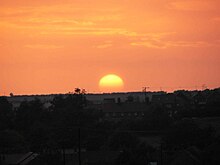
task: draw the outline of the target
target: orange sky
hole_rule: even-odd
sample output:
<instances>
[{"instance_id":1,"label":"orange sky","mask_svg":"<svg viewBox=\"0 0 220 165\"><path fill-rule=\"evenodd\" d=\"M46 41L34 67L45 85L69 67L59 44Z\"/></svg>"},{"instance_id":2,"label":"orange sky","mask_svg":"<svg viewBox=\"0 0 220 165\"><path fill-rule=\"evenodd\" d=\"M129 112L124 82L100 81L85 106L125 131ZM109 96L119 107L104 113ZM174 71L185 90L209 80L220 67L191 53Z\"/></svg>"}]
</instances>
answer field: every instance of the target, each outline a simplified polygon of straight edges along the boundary
<instances>
[{"instance_id":1,"label":"orange sky","mask_svg":"<svg viewBox=\"0 0 220 165\"><path fill-rule=\"evenodd\" d=\"M110 72L118 75L123 79L125 84L124 91L133 91L141 90L143 86L149 86L151 90L171 90L185 88L196 88L201 89L202 84L206 84L209 88L220 87L220 12L219 8L220 4L220 0L97 0L4 0L0 0L0 95L6 94L7 96L11 91L15 94L65 93L74 90L75 87L85 88L89 92L100 92L98 87L99 79Z\"/></svg>"}]
</instances>

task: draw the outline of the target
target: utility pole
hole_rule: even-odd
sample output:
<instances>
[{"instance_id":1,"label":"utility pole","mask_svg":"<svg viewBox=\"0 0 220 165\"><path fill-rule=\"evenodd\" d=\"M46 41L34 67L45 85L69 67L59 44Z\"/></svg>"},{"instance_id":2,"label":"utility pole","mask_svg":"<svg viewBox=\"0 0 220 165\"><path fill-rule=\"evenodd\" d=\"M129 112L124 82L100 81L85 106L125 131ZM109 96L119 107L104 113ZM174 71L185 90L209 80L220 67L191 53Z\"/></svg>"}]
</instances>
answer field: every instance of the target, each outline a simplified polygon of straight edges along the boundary
<instances>
[{"instance_id":1,"label":"utility pole","mask_svg":"<svg viewBox=\"0 0 220 165\"><path fill-rule=\"evenodd\" d=\"M80 130L80 126L78 129L78 157L79 165L81 165L81 141Z\"/></svg>"},{"instance_id":2,"label":"utility pole","mask_svg":"<svg viewBox=\"0 0 220 165\"><path fill-rule=\"evenodd\" d=\"M66 155L65 151L65 147L63 147L63 165L66 165L66 156L65 153Z\"/></svg>"},{"instance_id":3,"label":"utility pole","mask_svg":"<svg viewBox=\"0 0 220 165\"><path fill-rule=\"evenodd\" d=\"M145 97L145 101L146 103L147 94L146 96L147 89L151 88L149 87L142 87L142 91L144 92Z\"/></svg>"},{"instance_id":4,"label":"utility pole","mask_svg":"<svg viewBox=\"0 0 220 165\"><path fill-rule=\"evenodd\" d=\"M161 142L160 151L160 165L163 165L163 151L162 144Z\"/></svg>"}]
</instances>

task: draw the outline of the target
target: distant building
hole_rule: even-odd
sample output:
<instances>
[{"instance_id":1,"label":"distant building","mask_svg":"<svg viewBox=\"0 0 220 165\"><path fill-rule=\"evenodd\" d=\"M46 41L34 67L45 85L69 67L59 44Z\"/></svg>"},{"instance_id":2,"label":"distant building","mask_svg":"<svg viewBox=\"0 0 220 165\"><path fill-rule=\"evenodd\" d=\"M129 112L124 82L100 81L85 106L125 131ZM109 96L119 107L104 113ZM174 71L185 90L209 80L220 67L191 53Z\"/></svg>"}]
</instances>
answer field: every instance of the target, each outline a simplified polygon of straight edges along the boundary
<instances>
[{"instance_id":1,"label":"distant building","mask_svg":"<svg viewBox=\"0 0 220 165\"><path fill-rule=\"evenodd\" d=\"M144 117L146 112L148 111L149 107L149 106L144 103L134 102L124 102L122 103L104 103L102 107L102 111L104 116L103 118L106 120L113 120L130 119L140 119Z\"/></svg>"},{"instance_id":2,"label":"distant building","mask_svg":"<svg viewBox=\"0 0 220 165\"><path fill-rule=\"evenodd\" d=\"M175 106L176 106L176 97L173 93L171 94L167 94L157 95L153 95L152 98L152 102L151 100L152 104L160 105L163 106L167 108L171 108Z\"/></svg>"},{"instance_id":3,"label":"distant building","mask_svg":"<svg viewBox=\"0 0 220 165\"><path fill-rule=\"evenodd\" d=\"M39 99L43 104L44 102L44 105L46 108L50 106L51 104L51 102L56 95L25 95L23 96L19 96L7 97L8 101L12 104L14 109L17 109L23 101L28 101L26 102L32 101L36 99Z\"/></svg>"},{"instance_id":4,"label":"distant building","mask_svg":"<svg viewBox=\"0 0 220 165\"><path fill-rule=\"evenodd\" d=\"M120 101L120 102L124 102L130 97L132 97L134 102L145 102L145 93L141 92L129 92L125 93L113 93L95 94L87 94L85 95L87 100L94 105L100 105L107 101L109 101L113 102L114 99L116 103L117 102ZM14 95L10 97L7 97L8 101L13 104L14 109L18 108L23 101L32 101L36 99L38 99L43 103L46 108L50 106L52 101L57 94L53 94L51 95L22 95L20 96ZM150 101L153 95L158 95L165 92L147 92L146 95L149 99ZM69 94L60 94L65 97Z\"/></svg>"}]
</instances>

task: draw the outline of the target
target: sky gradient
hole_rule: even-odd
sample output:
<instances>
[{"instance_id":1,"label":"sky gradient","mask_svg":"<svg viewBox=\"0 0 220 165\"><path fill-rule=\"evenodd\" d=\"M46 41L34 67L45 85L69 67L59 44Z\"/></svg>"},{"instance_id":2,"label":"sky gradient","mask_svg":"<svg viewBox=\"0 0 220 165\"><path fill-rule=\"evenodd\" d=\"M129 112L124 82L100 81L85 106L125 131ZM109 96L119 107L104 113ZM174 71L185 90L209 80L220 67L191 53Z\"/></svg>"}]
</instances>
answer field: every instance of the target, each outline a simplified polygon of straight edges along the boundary
<instances>
[{"instance_id":1,"label":"sky gradient","mask_svg":"<svg viewBox=\"0 0 220 165\"><path fill-rule=\"evenodd\" d=\"M101 92L98 86L100 78L107 74L112 73L119 75L124 81L124 87L123 91L135 91L142 90L142 87L149 86L149 90L164 90L171 91L177 89L200 89L203 84L210 88L220 87L220 12L219 8L220 4L220 0L105 0L27 0L0 0L0 95L7 95L11 92L15 94L35 94L66 93L74 90L75 87L85 88L89 92Z\"/></svg>"}]
</instances>

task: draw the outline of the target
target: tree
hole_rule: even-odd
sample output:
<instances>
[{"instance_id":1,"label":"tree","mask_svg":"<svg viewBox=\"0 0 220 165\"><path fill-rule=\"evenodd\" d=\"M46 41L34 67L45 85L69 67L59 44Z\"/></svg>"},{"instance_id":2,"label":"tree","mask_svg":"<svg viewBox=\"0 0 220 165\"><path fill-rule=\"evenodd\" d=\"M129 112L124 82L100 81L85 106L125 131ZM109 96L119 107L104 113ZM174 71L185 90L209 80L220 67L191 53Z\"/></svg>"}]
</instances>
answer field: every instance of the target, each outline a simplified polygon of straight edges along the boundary
<instances>
[{"instance_id":1,"label":"tree","mask_svg":"<svg viewBox=\"0 0 220 165\"><path fill-rule=\"evenodd\" d=\"M35 100L27 102L28 101L23 101L20 105L16 113L16 127L18 130L23 132L26 133L30 132L30 129L31 131L33 125L38 122L42 123L48 121L48 113L44 107L43 108L43 104L39 99L35 99Z\"/></svg>"},{"instance_id":2,"label":"tree","mask_svg":"<svg viewBox=\"0 0 220 165\"><path fill-rule=\"evenodd\" d=\"M161 107L152 107L150 111L149 109L145 114L143 121L146 129L158 130L162 130L163 128L163 130L169 128L172 123L172 119L169 115L167 111Z\"/></svg>"},{"instance_id":3,"label":"tree","mask_svg":"<svg viewBox=\"0 0 220 165\"><path fill-rule=\"evenodd\" d=\"M75 91L74 89L75 94L86 94L86 90L85 89L75 88Z\"/></svg>"},{"instance_id":4,"label":"tree","mask_svg":"<svg viewBox=\"0 0 220 165\"><path fill-rule=\"evenodd\" d=\"M205 128L203 129L199 128L197 124L190 120L182 120L184 121L180 121L174 124L164 137L165 146L169 149L185 149L191 146L195 146L200 148L201 149L210 144L212 139L213 139L214 133L213 129L211 127Z\"/></svg>"},{"instance_id":5,"label":"tree","mask_svg":"<svg viewBox=\"0 0 220 165\"><path fill-rule=\"evenodd\" d=\"M116 160L116 164L119 165L145 165L147 164L155 158L153 158L153 154L156 150L153 147L149 146L144 143L141 143L131 150L129 150L127 149L120 153L117 159Z\"/></svg>"},{"instance_id":6,"label":"tree","mask_svg":"<svg viewBox=\"0 0 220 165\"><path fill-rule=\"evenodd\" d=\"M94 118L90 117L90 112L93 112L84 109L86 101L85 97L82 93L81 95L81 90L77 88L76 93L74 94L70 94L66 96L59 95L54 98L52 102L51 112L52 116L52 123L51 123L55 129L54 130L55 134L55 138L57 142L61 148L68 148L72 147L77 146L78 141L77 143L78 138L77 129L80 125L81 126L88 124L88 122L90 122L89 124L92 124L91 120Z\"/></svg>"},{"instance_id":7,"label":"tree","mask_svg":"<svg viewBox=\"0 0 220 165\"><path fill-rule=\"evenodd\" d=\"M220 137L216 137L218 138L214 139L213 143L204 149L203 155L202 156L204 165L219 165L220 163Z\"/></svg>"},{"instance_id":8,"label":"tree","mask_svg":"<svg viewBox=\"0 0 220 165\"><path fill-rule=\"evenodd\" d=\"M0 130L9 129L12 127L13 112L12 111L12 104L8 102L7 98L5 97L0 97Z\"/></svg>"},{"instance_id":9,"label":"tree","mask_svg":"<svg viewBox=\"0 0 220 165\"><path fill-rule=\"evenodd\" d=\"M136 147L140 142L136 135L133 134L128 132L117 132L115 133L109 138L108 145L110 149L114 150L118 150L131 149Z\"/></svg>"},{"instance_id":10,"label":"tree","mask_svg":"<svg viewBox=\"0 0 220 165\"><path fill-rule=\"evenodd\" d=\"M42 123L36 123L38 122L34 123L31 130L30 130L28 135L29 143L31 151L37 152L39 153L43 153L44 150L53 148L53 146L51 146L52 142L54 141L54 137L51 131L46 124ZM56 146L56 143L53 143L54 147Z\"/></svg>"},{"instance_id":11,"label":"tree","mask_svg":"<svg viewBox=\"0 0 220 165\"><path fill-rule=\"evenodd\" d=\"M4 130L6 131L1 131L0 134L0 147L1 151L0 152L3 153L16 153L23 152L27 150L27 146L23 136L17 132L12 130Z\"/></svg>"}]
</instances>

